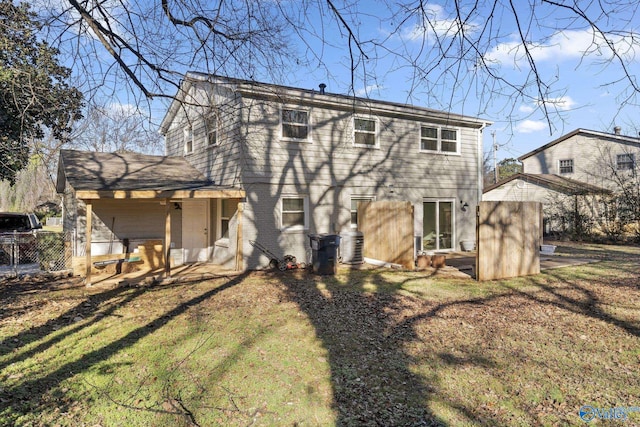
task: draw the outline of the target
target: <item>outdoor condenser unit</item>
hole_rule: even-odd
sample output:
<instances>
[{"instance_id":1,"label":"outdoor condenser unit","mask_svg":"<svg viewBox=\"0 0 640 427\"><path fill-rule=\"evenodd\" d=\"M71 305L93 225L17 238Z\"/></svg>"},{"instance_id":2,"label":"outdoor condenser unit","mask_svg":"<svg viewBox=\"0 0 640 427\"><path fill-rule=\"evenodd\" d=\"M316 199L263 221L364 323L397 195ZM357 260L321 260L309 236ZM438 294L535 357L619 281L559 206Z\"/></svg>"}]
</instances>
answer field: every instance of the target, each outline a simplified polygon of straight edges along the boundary
<instances>
[{"instance_id":1,"label":"outdoor condenser unit","mask_svg":"<svg viewBox=\"0 0 640 427\"><path fill-rule=\"evenodd\" d=\"M361 264L364 262L363 251L364 237L362 232L358 231L351 231L349 232L341 233L340 256L340 262L346 264Z\"/></svg>"}]
</instances>

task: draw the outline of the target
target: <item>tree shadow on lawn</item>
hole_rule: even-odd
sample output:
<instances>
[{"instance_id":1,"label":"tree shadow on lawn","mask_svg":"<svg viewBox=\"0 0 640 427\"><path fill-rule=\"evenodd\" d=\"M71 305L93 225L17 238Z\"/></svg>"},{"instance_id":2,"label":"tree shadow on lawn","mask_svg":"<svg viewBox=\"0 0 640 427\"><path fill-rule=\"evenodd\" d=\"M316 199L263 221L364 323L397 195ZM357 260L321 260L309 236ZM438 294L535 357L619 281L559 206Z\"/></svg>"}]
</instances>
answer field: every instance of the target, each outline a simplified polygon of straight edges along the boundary
<instances>
[{"instance_id":1,"label":"tree shadow on lawn","mask_svg":"<svg viewBox=\"0 0 640 427\"><path fill-rule=\"evenodd\" d=\"M43 398L45 394L58 388L62 382L81 372L87 371L96 364L108 359L117 353L133 345L162 328L170 321L193 307L242 282L249 272L234 277L214 288L178 305L120 338L92 351L86 353L76 360L61 365L53 371L43 376L20 381L14 385L0 389L1 412L7 412L6 402L10 402L12 417L28 414L36 409L34 406L36 402L45 403ZM8 357L2 368L14 363L22 361L34 356L70 336L92 325L113 312L120 306L132 303L136 298L150 290L145 288L130 289L124 288L116 288L92 295L91 302L94 307L101 307L92 313L93 318L86 322L81 322L58 336L47 341L26 352L17 354L13 357ZM84 300L58 317L39 327L21 333L16 336L5 339L2 343L11 342L17 339L21 347L31 342L42 340L54 333L60 323L68 318L70 313L75 313L80 304L87 303ZM187 409L174 407L170 412L190 419L191 414ZM63 402L54 402L50 403L58 408ZM39 407L37 411L45 411L44 407ZM3 354L7 345L3 343ZM124 298L117 298L122 293ZM186 284L182 281L179 285Z\"/></svg>"},{"instance_id":2,"label":"tree shadow on lawn","mask_svg":"<svg viewBox=\"0 0 640 427\"><path fill-rule=\"evenodd\" d=\"M444 404L460 415L462 419L471 420L478 425L496 426L505 425L502 420L483 415L459 402L450 401L441 391L441 379L436 369L429 374L416 372L414 368L421 363L407 348L430 337L416 331L416 325L437 318L440 312L453 306L480 305L490 301L493 297L436 304L390 291L372 292L361 286L362 276L354 274L338 277L308 275L302 280L282 279L291 300L296 302L312 323L328 354L334 398L333 407L337 415L336 425L379 426L444 426L450 424L430 410L430 404L436 401ZM435 360L434 365L494 367L493 362L477 352L467 352L462 356L445 351L423 356ZM372 281L388 289L395 286L376 273Z\"/></svg>"},{"instance_id":3,"label":"tree shadow on lawn","mask_svg":"<svg viewBox=\"0 0 640 427\"><path fill-rule=\"evenodd\" d=\"M568 312L600 320L619 328L634 336L640 336L638 325L609 313L601 306L605 301L589 287L597 284L592 278L587 285L572 281L557 271L518 279L519 285L492 285L495 290L483 296L431 302L399 292L402 283L391 284L382 274L369 273L368 283L384 290L377 292L365 285L361 273L332 276L307 275L304 280L290 280L282 276L289 298L296 302L312 323L328 354L334 396L333 407L337 415L337 425L453 425L460 421L489 426L511 425L509 416L473 406L480 398L468 395L459 399L448 393L441 368L481 370L507 388L516 386L501 378L503 374L518 376L511 366L501 366L506 362L495 352L484 352L484 344L500 348L503 334L510 335L509 323L503 324L507 329L479 330L485 324L477 323L467 342L458 341L438 346L423 345L426 339L443 339L441 329L439 337L430 335L430 322L446 320L446 327L462 329L461 322L474 322L474 314L466 318L466 313L483 315L497 309L511 321L518 322L520 309L533 310L550 305L561 309L560 316ZM542 422L525 403L515 409L525 424ZM638 286L625 279L618 285L622 292L630 286L636 290ZM435 405L448 408L446 419L432 409ZM563 422L575 414L558 412L556 421ZM535 304L525 308L521 305L526 299ZM532 367L543 375L546 366ZM433 354L416 354L415 349L433 352ZM521 349L526 364L526 346ZM520 331L509 339L518 339ZM527 326L520 323L518 331Z\"/></svg>"}]
</instances>

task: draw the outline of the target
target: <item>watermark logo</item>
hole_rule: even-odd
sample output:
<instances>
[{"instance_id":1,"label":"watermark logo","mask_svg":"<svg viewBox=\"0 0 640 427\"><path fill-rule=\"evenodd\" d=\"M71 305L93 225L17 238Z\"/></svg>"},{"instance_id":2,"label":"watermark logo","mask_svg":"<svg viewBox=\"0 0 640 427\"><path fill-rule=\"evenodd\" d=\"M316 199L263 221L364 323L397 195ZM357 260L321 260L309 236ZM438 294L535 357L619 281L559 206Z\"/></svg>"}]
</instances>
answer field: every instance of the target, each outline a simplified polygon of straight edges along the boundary
<instances>
[{"instance_id":1,"label":"watermark logo","mask_svg":"<svg viewBox=\"0 0 640 427\"><path fill-rule=\"evenodd\" d=\"M580 408L579 413L580 418L585 422L589 422L595 419L611 420L626 421L630 413L635 412L640 412L640 407L635 406L623 407L600 408L588 405L585 405Z\"/></svg>"}]
</instances>

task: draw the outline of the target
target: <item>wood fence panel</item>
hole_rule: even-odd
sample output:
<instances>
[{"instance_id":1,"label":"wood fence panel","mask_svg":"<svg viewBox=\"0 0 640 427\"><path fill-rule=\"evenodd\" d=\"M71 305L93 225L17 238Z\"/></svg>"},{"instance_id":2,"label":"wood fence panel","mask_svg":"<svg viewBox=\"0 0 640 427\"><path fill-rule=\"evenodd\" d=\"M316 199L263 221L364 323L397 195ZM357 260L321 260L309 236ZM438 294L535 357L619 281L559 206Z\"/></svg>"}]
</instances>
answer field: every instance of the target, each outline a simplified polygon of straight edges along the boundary
<instances>
[{"instance_id":1,"label":"wood fence panel","mask_svg":"<svg viewBox=\"0 0 640 427\"><path fill-rule=\"evenodd\" d=\"M407 269L414 269L414 210L411 202L393 201L376 201L372 202L360 203L358 207L358 228L364 235L363 253L365 257L401 265Z\"/></svg>"},{"instance_id":2,"label":"wood fence panel","mask_svg":"<svg viewBox=\"0 0 640 427\"><path fill-rule=\"evenodd\" d=\"M476 275L478 280L490 280L536 274L540 273L540 262L539 251L541 228L542 204L537 202L484 201L478 206Z\"/></svg>"}]
</instances>

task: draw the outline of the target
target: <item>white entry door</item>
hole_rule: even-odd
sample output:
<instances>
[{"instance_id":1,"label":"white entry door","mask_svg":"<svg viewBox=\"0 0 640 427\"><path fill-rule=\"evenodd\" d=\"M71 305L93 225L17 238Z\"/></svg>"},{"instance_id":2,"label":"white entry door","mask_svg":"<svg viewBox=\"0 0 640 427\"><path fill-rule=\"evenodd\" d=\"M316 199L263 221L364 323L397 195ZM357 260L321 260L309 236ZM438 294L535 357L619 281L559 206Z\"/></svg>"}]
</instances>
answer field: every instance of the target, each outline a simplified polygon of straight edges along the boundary
<instances>
[{"instance_id":1,"label":"white entry door","mask_svg":"<svg viewBox=\"0 0 640 427\"><path fill-rule=\"evenodd\" d=\"M209 217L208 200L184 200L182 203L182 240L184 252L184 262L205 262L209 260L209 240L208 229Z\"/></svg>"}]
</instances>

